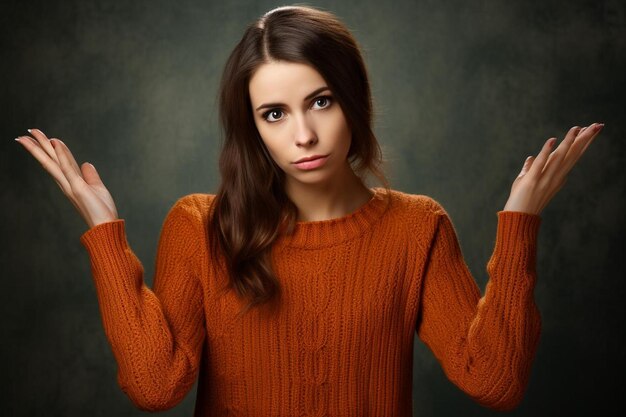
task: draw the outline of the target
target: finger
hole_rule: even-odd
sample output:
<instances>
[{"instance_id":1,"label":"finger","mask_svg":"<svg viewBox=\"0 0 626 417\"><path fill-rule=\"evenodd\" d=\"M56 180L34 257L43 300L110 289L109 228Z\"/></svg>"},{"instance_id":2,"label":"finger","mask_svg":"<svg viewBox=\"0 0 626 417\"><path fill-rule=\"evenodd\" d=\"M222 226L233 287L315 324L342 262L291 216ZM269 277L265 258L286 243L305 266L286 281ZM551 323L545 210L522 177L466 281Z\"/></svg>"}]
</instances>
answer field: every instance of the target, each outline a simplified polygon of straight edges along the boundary
<instances>
[{"instance_id":1,"label":"finger","mask_svg":"<svg viewBox=\"0 0 626 417\"><path fill-rule=\"evenodd\" d=\"M68 147L61 140L55 139L53 142L53 146L59 158L60 166L71 187L74 188L78 182L83 181L82 174L71 153Z\"/></svg>"},{"instance_id":2,"label":"finger","mask_svg":"<svg viewBox=\"0 0 626 417\"><path fill-rule=\"evenodd\" d=\"M531 177L538 177L541 173L548 159L551 150L556 142L556 137L552 137L545 142L543 147L535 159L527 175Z\"/></svg>"},{"instance_id":3,"label":"finger","mask_svg":"<svg viewBox=\"0 0 626 417\"><path fill-rule=\"evenodd\" d=\"M38 147L42 149L41 146L38 141L29 136L19 136L17 139L21 140L19 141L28 141L34 146ZM21 143L23 142L19 142Z\"/></svg>"},{"instance_id":4,"label":"finger","mask_svg":"<svg viewBox=\"0 0 626 417\"><path fill-rule=\"evenodd\" d=\"M594 129L601 124L594 123L586 129L584 133L579 133L575 141L572 145L568 153L565 157L564 165L568 171L575 165L587 148L593 141L601 131Z\"/></svg>"},{"instance_id":5,"label":"finger","mask_svg":"<svg viewBox=\"0 0 626 417\"><path fill-rule=\"evenodd\" d=\"M59 152L65 155L68 162L70 166L74 171L78 175L82 177L82 173L74 157L70 150L64 142L57 138L53 138L54 144L59 146L54 146L54 150L55 150L58 157Z\"/></svg>"},{"instance_id":6,"label":"finger","mask_svg":"<svg viewBox=\"0 0 626 417\"><path fill-rule=\"evenodd\" d=\"M602 130L604 126L604 124L598 124L594 133L591 139L585 144L581 153L581 154L585 152L587 148L596 138Z\"/></svg>"},{"instance_id":7,"label":"finger","mask_svg":"<svg viewBox=\"0 0 626 417\"><path fill-rule=\"evenodd\" d=\"M15 139L27 148L27 150L33 149L29 146L33 146L38 148L45 152L45 151L42 146L38 141L33 138L29 136L19 136ZM50 158L54 159L55 162L58 163L58 158L57 158L55 153L51 156L50 155L46 153ZM54 158L52 158L53 155Z\"/></svg>"},{"instance_id":8,"label":"finger","mask_svg":"<svg viewBox=\"0 0 626 417\"><path fill-rule=\"evenodd\" d=\"M533 158L532 156L528 156L525 161L523 166L518 176L518 177L522 177L523 176L527 173L529 169L532 164L532 160Z\"/></svg>"},{"instance_id":9,"label":"finger","mask_svg":"<svg viewBox=\"0 0 626 417\"><path fill-rule=\"evenodd\" d=\"M83 178L87 184L94 186L104 185L96 169L92 164L88 163L83 163L81 171L83 174Z\"/></svg>"},{"instance_id":10,"label":"finger","mask_svg":"<svg viewBox=\"0 0 626 417\"><path fill-rule=\"evenodd\" d=\"M56 145L61 145L55 147L55 151L61 149L61 153L63 151L69 162L70 165L77 174L82 177L82 171L79 166L69 148L64 142L56 138L53 138L54 142L56 142Z\"/></svg>"},{"instance_id":11,"label":"finger","mask_svg":"<svg viewBox=\"0 0 626 417\"><path fill-rule=\"evenodd\" d=\"M550 178L556 175L567 175L567 171L562 163L570 148L578 136L578 132L582 129L578 126L574 126L569 130L564 139L554 151L550 155L542 172L542 177L546 176Z\"/></svg>"},{"instance_id":12,"label":"finger","mask_svg":"<svg viewBox=\"0 0 626 417\"><path fill-rule=\"evenodd\" d=\"M35 128L31 128L33 129L28 129L29 133L31 133L41 148L58 164L58 157L57 157L50 141L46 135L40 130Z\"/></svg>"},{"instance_id":13,"label":"finger","mask_svg":"<svg viewBox=\"0 0 626 417\"><path fill-rule=\"evenodd\" d=\"M70 189L69 184L59 164L54 160L45 152L37 141L27 136L20 136L18 142L22 144L26 150L30 152L40 164L53 178L64 192Z\"/></svg>"}]
</instances>

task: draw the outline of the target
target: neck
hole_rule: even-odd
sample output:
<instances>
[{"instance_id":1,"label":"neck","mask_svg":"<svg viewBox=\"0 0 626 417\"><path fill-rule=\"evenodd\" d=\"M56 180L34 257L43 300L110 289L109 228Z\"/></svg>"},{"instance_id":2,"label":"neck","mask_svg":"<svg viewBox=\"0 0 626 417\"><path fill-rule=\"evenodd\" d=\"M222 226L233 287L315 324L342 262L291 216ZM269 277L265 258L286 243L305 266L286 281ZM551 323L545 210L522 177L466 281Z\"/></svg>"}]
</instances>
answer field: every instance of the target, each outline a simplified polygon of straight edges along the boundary
<instances>
[{"instance_id":1,"label":"neck","mask_svg":"<svg viewBox=\"0 0 626 417\"><path fill-rule=\"evenodd\" d=\"M347 163L345 174L323 184L287 184L286 193L298 209L298 221L319 221L342 217L351 213L371 199L373 192L367 187L363 183Z\"/></svg>"}]
</instances>

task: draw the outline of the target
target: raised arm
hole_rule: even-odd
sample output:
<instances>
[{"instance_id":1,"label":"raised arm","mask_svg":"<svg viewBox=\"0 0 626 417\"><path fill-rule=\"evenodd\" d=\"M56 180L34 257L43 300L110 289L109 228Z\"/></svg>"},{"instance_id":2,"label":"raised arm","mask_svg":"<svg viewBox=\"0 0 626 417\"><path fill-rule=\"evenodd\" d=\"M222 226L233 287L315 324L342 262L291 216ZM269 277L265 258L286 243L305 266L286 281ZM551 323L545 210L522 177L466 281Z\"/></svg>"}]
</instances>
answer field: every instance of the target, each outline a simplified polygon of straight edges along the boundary
<instances>
[{"instance_id":1,"label":"raised arm","mask_svg":"<svg viewBox=\"0 0 626 417\"><path fill-rule=\"evenodd\" d=\"M541 219L539 215L510 211L499 211L495 249L486 267L489 277L483 297L464 260L452 222L445 210L441 207L435 214L437 225L423 277L420 309L416 329L419 337L431 350L449 379L476 402L491 409L505 411L515 409L523 398L540 335L541 327L540 314L532 297L536 278L536 242Z\"/></svg>"},{"instance_id":2,"label":"raised arm","mask_svg":"<svg viewBox=\"0 0 626 417\"><path fill-rule=\"evenodd\" d=\"M186 207L184 196L171 208L163 224L158 247L155 273L152 290L144 284L144 268L127 243L124 219L103 223L91 228L81 236L80 241L88 251L105 333L118 365L117 380L121 388L138 408L147 411L158 411L171 408L180 402L192 387L197 377L205 333L202 300L202 291L197 278L194 257L199 248L199 227Z\"/></svg>"},{"instance_id":3,"label":"raised arm","mask_svg":"<svg viewBox=\"0 0 626 417\"><path fill-rule=\"evenodd\" d=\"M28 129L32 136L21 136L15 139L39 161L41 165L54 179L90 228L79 238L88 251L105 332L118 364L118 383L139 409L154 411L171 408L182 400L196 380L205 333L201 288L196 277L195 255L200 247L200 238L203 234L200 217L186 198L179 199L171 209L163 225L157 254L156 269L152 291L144 283L142 265L129 246L126 237L124 219L118 219L116 206L111 195L92 164L84 163L79 166L69 148L58 138L49 139L40 129Z\"/></svg>"}]
</instances>

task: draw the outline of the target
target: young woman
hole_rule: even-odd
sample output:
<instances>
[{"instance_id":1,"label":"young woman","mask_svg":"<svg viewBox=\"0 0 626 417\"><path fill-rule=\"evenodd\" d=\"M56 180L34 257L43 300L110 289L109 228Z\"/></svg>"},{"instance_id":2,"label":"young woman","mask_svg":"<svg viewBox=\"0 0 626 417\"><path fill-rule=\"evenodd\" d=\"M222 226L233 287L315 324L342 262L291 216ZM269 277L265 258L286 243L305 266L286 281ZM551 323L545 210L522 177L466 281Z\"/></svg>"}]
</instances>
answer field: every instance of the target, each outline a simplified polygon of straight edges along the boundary
<instances>
[{"instance_id":1,"label":"young woman","mask_svg":"<svg viewBox=\"0 0 626 417\"><path fill-rule=\"evenodd\" d=\"M265 416L324 415L411 416L413 343L415 334L429 347L451 381L476 402L495 410L511 410L521 403L542 327L534 299L536 242L542 210L564 183L567 175L603 126L573 127L555 150L556 137L548 140L536 157L528 157L513 184L505 208L499 212L495 248L487 266L489 280L483 297L464 261L453 225L445 209L434 198L391 190L380 167L383 158L372 128L372 107L368 77L357 43L344 25L330 12L306 6L285 6L270 11L248 27L226 63L220 88L220 114L225 136L219 163L222 181L217 194L190 194L177 200L163 222L152 290L144 284L142 265L127 242L124 219L118 219L116 206L92 164L78 166L66 144L35 129L17 139L44 166L90 226L80 239L89 254L105 332L118 364L118 384L140 410L166 410L181 402L199 376L195 415ZM365 185L365 172L373 173L385 186L372 188Z\"/></svg>"}]
</instances>

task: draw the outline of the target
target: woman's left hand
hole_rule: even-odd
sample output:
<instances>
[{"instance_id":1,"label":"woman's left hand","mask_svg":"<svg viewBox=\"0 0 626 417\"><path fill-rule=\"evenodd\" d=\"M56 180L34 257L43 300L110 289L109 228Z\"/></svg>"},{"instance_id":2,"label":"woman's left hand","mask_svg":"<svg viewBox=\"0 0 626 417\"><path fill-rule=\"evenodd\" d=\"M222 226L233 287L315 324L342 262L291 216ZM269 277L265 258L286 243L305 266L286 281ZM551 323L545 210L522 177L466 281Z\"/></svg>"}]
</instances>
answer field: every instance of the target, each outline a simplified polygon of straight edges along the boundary
<instances>
[{"instance_id":1,"label":"woman's left hand","mask_svg":"<svg viewBox=\"0 0 626 417\"><path fill-rule=\"evenodd\" d=\"M569 172L601 130L604 124L595 123L582 129L577 126L571 128L556 150L550 152L556 142L556 138L549 138L536 158L528 156L520 173L513 183L510 195L503 211L513 211L524 212L538 215L553 197L564 185Z\"/></svg>"}]
</instances>

